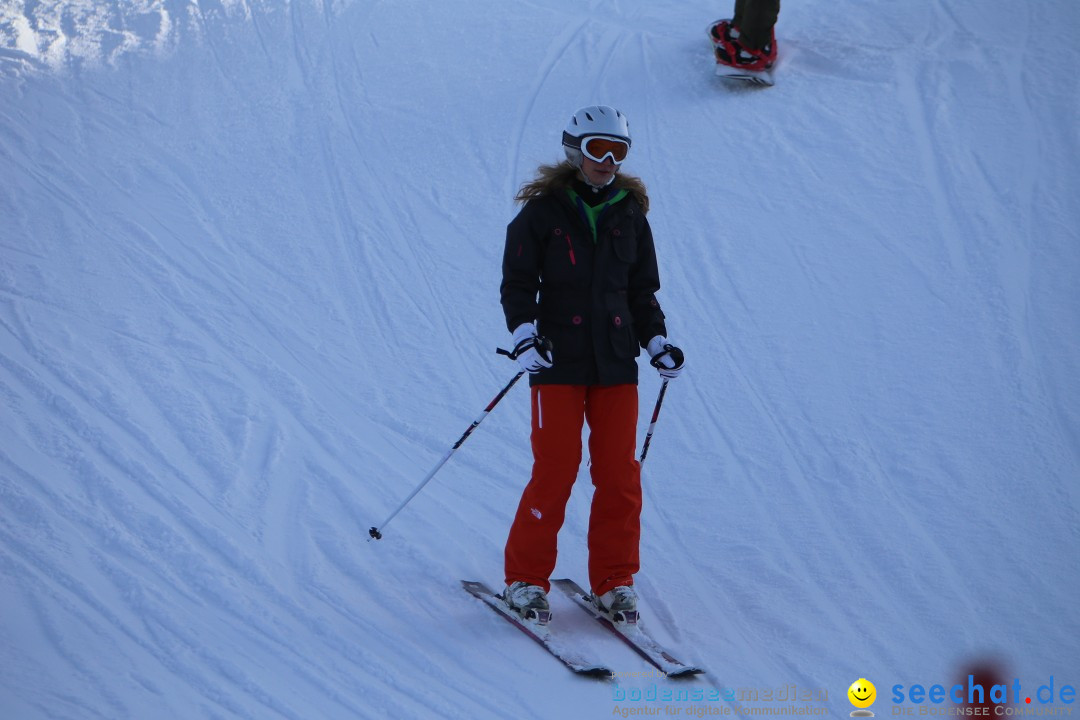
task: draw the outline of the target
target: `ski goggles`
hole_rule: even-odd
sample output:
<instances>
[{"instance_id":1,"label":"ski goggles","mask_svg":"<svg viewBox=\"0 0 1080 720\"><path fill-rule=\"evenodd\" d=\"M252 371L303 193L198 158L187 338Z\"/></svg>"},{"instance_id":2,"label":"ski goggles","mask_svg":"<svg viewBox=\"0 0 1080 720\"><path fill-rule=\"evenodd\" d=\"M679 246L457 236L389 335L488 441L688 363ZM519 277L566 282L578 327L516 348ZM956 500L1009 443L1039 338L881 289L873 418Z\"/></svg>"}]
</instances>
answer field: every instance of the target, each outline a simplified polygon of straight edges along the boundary
<instances>
[{"instance_id":1,"label":"ski goggles","mask_svg":"<svg viewBox=\"0 0 1080 720\"><path fill-rule=\"evenodd\" d=\"M584 156L598 163L602 163L608 156L617 165L621 164L627 157L630 145L627 140L606 136L593 135L576 138L569 136L565 139L572 141L567 144L580 150Z\"/></svg>"}]
</instances>

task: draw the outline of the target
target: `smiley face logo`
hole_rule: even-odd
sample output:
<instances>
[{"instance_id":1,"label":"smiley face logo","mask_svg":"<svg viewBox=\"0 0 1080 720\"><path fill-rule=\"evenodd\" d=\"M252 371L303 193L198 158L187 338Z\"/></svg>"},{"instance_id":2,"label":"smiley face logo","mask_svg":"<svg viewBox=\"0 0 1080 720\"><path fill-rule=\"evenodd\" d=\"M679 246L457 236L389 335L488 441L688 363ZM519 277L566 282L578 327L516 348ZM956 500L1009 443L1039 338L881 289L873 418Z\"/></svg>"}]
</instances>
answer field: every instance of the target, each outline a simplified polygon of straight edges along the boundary
<instances>
[{"instance_id":1,"label":"smiley face logo","mask_svg":"<svg viewBox=\"0 0 1080 720\"><path fill-rule=\"evenodd\" d=\"M849 701L857 708L864 709L870 707L874 702L876 698L876 688L872 683L864 678L860 678L849 687L848 694Z\"/></svg>"}]
</instances>

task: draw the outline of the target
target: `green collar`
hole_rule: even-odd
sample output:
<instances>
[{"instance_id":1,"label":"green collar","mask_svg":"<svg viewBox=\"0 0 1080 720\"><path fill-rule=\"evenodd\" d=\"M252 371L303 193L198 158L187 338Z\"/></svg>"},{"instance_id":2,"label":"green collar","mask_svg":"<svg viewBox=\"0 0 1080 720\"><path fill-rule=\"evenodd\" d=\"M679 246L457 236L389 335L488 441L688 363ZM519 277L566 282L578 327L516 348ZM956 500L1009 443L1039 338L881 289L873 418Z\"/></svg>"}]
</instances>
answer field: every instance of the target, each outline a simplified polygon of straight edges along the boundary
<instances>
[{"instance_id":1,"label":"green collar","mask_svg":"<svg viewBox=\"0 0 1080 720\"><path fill-rule=\"evenodd\" d=\"M624 189L618 191L605 201L595 206L591 206L582 199L580 195L571 188L567 188L571 201L582 215L590 229L594 243L598 240L597 227L599 220L605 211L625 198L630 193Z\"/></svg>"}]
</instances>

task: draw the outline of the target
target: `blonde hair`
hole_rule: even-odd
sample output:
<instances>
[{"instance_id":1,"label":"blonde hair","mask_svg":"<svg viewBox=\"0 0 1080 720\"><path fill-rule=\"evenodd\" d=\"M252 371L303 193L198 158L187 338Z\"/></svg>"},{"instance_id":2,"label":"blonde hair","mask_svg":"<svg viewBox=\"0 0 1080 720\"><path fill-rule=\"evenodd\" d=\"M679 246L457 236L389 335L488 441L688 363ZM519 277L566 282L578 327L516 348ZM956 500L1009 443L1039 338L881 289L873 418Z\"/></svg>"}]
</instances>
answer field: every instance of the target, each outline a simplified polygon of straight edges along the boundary
<instances>
[{"instance_id":1,"label":"blonde hair","mask_svg":"<svg viewBox=\"0 0 1080 720\"><path fill-rule=\"evenodd\" d=\"M569 187L578 176L579 169L568 160L555 164L542 164L537 170L536 177L522 185L515 197L516 202L523 204L533 199L549 195L558 190ZM617 173L610 187L628 191L640 204L644 213L649 211L649 201L646 188L642 180L635 176L623 173Z\"/></svg>"}]
</instances>

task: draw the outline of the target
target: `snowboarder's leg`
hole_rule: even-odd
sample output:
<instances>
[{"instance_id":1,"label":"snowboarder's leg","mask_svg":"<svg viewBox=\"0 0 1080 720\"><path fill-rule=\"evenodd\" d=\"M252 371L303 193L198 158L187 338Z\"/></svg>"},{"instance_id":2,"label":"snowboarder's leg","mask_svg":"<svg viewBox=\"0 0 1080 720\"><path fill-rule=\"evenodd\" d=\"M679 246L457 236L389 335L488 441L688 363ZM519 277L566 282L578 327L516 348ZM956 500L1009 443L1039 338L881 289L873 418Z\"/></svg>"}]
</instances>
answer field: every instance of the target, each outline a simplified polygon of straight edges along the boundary
<instances>
[{"instance_id":1,"label":"snowboarder's leg","mask_svg":"<svg viewBox=\"0 0 1080 720\"><path fill-rule=\"evenodd\" d=\"M505 549L505 577L507 585L521 581L550 590L549 578L556 564L558 532L563 523L566 505L581 462L582 447L581 442L586 390L585 386L545 385L532 387L532 447L534 458L532 476L522 495Z\"/></svg>"},{"instance_id":2,"label":"snowboarder's leg","mask_svg":"<svg viewBox=\"0 0 1080 720\"><path fill-rule=\"evenodd\" d=\"M759 51L767 44L773 41L773 30L778 18L780 7L780 0L736 0L732 24L740 30L742 43L748 50Z\"/></svg>"}]
</instances>

